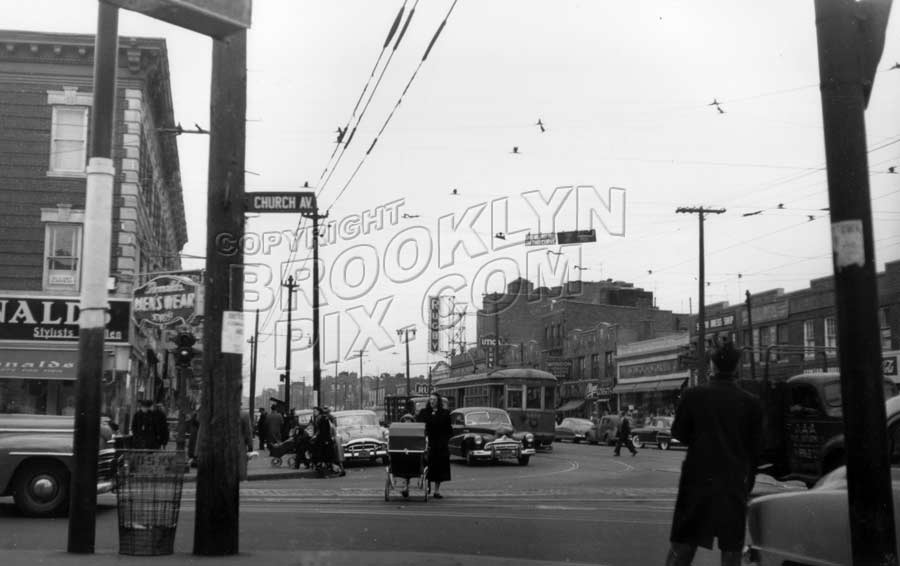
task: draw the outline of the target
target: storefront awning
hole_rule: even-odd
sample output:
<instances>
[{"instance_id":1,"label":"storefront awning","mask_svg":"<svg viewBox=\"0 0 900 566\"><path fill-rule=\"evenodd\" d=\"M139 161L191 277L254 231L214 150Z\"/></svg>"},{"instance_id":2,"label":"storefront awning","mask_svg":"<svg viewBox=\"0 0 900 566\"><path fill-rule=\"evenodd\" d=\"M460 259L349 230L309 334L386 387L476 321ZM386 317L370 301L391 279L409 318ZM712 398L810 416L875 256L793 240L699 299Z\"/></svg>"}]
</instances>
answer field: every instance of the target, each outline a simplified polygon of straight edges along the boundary
<instances>
[{"instance_id":1,"label":"storefront awning","mask_svg":"<svg viewBox=\"0 0 900 566\"><path fill-rule=\"evenodd\" d=\"M575 400L569 401L565 403L558 408L557 407L557 412L565 412L574 410L580 408L584 404L585 400L581 399L582 400Z\"/></svg>"},{"instance_id":2,"label":"storefront awning","mask_svg":"<svg viewBox=\"0 0 900 566\"><path fill-rule=\"evenodd\" d=\"M77 372L78 350L4 349L0 348L0 378L11 379L60 380L75 379Z\"/></svg>"},{"instance_id":3,"label":"storefront awning","mask_svg":"<svg viewBox=\"0 0 900 566\"><path fill-rule=\"evenodd\" d=\"M619 383L613 389L613 393L617 394L646 392L657 391L670 391L679 389L684 385L687 378L679 377L680 378L634 383Z\"/></svg>"}]
</instances>

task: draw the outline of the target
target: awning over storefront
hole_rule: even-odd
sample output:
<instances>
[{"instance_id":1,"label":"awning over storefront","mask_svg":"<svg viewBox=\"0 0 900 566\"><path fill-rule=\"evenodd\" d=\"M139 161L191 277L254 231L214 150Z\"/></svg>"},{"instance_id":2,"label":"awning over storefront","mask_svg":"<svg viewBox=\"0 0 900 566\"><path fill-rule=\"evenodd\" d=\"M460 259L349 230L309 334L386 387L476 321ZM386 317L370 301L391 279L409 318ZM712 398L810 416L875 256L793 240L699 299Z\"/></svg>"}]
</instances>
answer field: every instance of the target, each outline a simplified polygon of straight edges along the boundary
<instances>
[{"instance_id":1,"label":"awning over storefront","mask_svg":"<svg viewBox=\"0 0 900 566\"><path fill-rule=\"evenodd\" d=\"M580 408L585 402L584 398L580 400L575 400L569 401L565 403L555 410L559 412L566 412L574 410Z\"/></svg>"},{"instance_id":2,"label":"awning over storefront","mask_svg":"<svg viewBox=\"0 0 900 566\"><path fill-rule=\"evenodd\" d=\"M613 389L613 393L617 394L636 393L656 391L668 391L680 389L685 383L687 378L679 377L678 378L634 383L619 383Z\"/></svg>"},{"instance_id":3,"label":"awning over storefront","mask_svg":"<svg viewBox=\"0 0 900 566\"><path fill-rule=\"evenodd\" d=\"M0 348L0 378L11 379L60 380L75 379L77 371L78 350L53 350Z\"/></svg>"}]
</instances>

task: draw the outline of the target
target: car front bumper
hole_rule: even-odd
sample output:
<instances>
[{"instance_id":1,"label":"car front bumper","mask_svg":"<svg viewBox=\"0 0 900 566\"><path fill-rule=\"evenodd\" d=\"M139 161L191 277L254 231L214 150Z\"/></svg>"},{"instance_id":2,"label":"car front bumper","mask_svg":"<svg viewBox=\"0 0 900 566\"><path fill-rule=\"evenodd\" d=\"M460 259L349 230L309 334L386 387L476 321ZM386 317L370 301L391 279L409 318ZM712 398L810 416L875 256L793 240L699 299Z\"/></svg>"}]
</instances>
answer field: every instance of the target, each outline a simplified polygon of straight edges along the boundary
<instances>
[{"instance_id":1,"label":"car front bumper","mask_svg":"<svg viewBox=\"0 0 900 566\"><path fill-rule=\"evenodd\" d=\"M371 447L348 445L343 446L344 457L345 461L364 460L370 460L382 457L387 457L388 454L386 446Z\"/></svg>"},{"instance_id":2,"label":"car front bumper","mask_svg":"<svg viewBox=\"0 0 900 566\"><path fill-rule=\"evenodd\" d=\"M468 453L475 459L497 460L512 459L517 459L522 456L527 456L534 455L537 451L533 448L509 447L484 447L486 448L472 450Z\"/></svg>"}]
</instances>

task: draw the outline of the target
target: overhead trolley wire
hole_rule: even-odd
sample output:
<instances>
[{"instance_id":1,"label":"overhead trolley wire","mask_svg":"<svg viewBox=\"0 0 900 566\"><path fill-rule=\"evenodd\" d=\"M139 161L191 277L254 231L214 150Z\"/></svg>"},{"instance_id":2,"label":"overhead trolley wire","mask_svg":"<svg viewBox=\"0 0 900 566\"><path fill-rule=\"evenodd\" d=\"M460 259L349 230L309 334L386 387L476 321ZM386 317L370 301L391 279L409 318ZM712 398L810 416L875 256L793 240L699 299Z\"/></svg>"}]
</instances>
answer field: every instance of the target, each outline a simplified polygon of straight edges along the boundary
<instances>
[{"instance_id":1,"label":"overhead trolley wire","mask_svg":"<svg viewBox=\"0 0 900 566\"><path fill-rule=\"evenodd\" d=\"M402 102L404 97L418 74L444 28L458 1L454 0L447 13L432 38L421 59L391 111L387 117L365 153L360 160L355 169L331 204L328 206L329 211L345 192L352 182L364 163L366 159L371 153L379 139L394 116L397 109Z\"/></svg>"}]
</instances>

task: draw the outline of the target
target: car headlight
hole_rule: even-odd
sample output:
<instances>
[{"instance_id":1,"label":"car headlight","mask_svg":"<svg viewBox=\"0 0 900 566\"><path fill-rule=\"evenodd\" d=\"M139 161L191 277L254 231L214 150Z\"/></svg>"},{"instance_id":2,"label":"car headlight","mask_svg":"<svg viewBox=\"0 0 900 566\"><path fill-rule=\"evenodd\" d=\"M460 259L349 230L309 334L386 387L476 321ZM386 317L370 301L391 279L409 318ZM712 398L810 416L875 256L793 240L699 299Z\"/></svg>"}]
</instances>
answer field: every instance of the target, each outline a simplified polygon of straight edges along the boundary
<instances>
[{"instance_id":1,"label":"car headlight","mask_svg":"<svg viewBox=\"0 0 900 566\"><path fill-rule=\"evenodd\" d=\"M482 436L478 435L473 438L473 442L478 445L482 444L484 440Z\"/></svg>"},{"instance_id":2,"label":"car headlight","mask_svg":"<svg viewBox=\"0 0 900 566\"><path fill-rule=\"evenodd\" d=\"M534 438L534 435L530 433L527 433L524 438L528 442L533 442Z\"/></svg>"}]
</instances>

